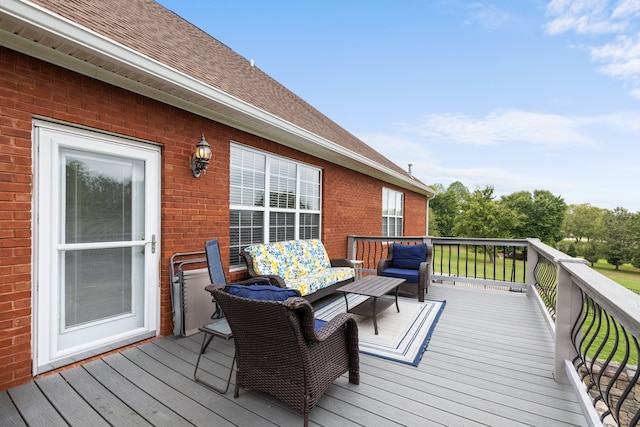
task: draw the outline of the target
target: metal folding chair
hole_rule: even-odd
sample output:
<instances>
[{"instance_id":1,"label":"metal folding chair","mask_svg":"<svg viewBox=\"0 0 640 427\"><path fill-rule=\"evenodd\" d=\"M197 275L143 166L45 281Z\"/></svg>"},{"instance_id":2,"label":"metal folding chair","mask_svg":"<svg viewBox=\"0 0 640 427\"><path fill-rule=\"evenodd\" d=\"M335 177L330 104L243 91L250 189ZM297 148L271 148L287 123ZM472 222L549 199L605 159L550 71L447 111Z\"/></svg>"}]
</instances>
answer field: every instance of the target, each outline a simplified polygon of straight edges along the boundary
<instances>
[{"instance_id":1,"label":"metal folding chair","mask_svg":"<svg viewBox=\"0 0 640 427\"><path fill-rule=\"evenodd\" d=\"M218 304L213 300L215 304L215 310L213 315L211 316L212 322L206 325L199 327L198 330L203 333L203 339L199 355L195 366L194 375L194 381L202 384L214 390L224 394L228 391L229 386L236 360L236 354L234 356L225 388L219 388L197 377L197 373L202 356L215 336L229 341L233 336L232 332L224 315ZM211 283L224 288L227 284L222 264L218 240L213 239L205 242L205 255ZM268 279L260 278L252 278L244 281L234 283L247 285L256 284L269 284Z\"/></svg>"}]
</instances>

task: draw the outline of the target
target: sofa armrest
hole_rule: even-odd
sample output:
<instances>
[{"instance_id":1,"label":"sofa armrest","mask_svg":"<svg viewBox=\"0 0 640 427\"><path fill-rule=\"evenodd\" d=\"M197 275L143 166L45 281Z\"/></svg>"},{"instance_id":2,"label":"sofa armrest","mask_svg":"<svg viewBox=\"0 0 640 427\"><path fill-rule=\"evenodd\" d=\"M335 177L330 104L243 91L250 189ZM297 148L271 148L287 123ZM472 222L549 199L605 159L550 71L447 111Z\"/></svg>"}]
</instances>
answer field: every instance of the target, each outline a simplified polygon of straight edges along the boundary
<instances>
[{"instance_id":1,"label":"sofa armrest","mask_svg":"<svg viewBox=\"0 0 640 427\"><path fill-rule=\"evenodd\" d=\"M244 259L247 270L248 274L249 272L250 277L255 277L259 276L255 271L253 267L253 260L250 254L243 250L239 253L243 258Z\"/></svg>"},{"instance_id":2,"label":"sofa armrest","mask_svg":"<svg viewBox=\"0 0 640 427\"><path fill-rule=\"evenodd\" d=\"M230 284L239 285L245 285L266 284L273 285L272 280L268 277L263 276L260 276L256 277L252 277L241 281L237 281Z\"/></svg>"},{"instance_id":3,"label":"sofa armrest","mask_svg":"<svg viewBox=\"0 0 640 427\"><path fill-rule=\"evenodd\" d=\"M433 259L433 245L429 244L428 243L426 247L427 251L426 258L426 263L431 264Z\"/></svg>"},{"instance_id":4,"label":"sofa armrest","mask_svg":"<svg viewBox=\"0 0 640 427\"><path fill-rule=\"evenodd\" d=\"M423 293L419 295L424 295L424 291L428 291L428 287L431 281L431 277L432 275L431 271L432 267L431 265L431 261L428 256L428 261L421 263L419 267L419 273L418 277L419 283L419 291Z\"/></svg>"},{"instance_id":5,"label":"sofa armrest","mask_svg":"<svg viewBox=\"0 0 640 427\"><path fill-rule=\"evenodd\" d=\"M392 259L382 259L378 262L377 269L377 275L381 275L382 271L386 269L391 267L392 263Z\"/></svg>"},{"instance_id":6,"label":"sofa armrest","mask_svg":"<svg viewBox=\"0 0 640 427\"><path fill-rule=\"evenodd\" d=\"M310 303L302 298L290 298L281 303L295 312L300 320L300 324L305 339L310 346L311 359L316 359L320 358L327 359L326 349L322 349L322 343L331 347L328 351L332 354L332 349L336 351L342 351L346 348L349 359L349 381L355 384L359 384L359 348L358 327L355 319L351 314L345 313L339 313L318 330L314 330L314 315L313 308Z\"/></svg>"},{"instance_id":7,"label":"sofa armrest","mask_svg":"<svg viewBox=\"0 0 640 427\"><path fill-rule=\"evenodd\" d=\"M286 284L285 280L281 276L275 275L257 275L259 276L255 276L255 278L264 278L268 279L271 285L276 286L283 288L286 288Z\"/></svg>"},{"instance_id":8,"label":"sofa armrest","mask_svg":"<svg viewBox=\"0 0 640 427\"><path fill-rule=\"evenodd\" d=\"M319 330L315 330L314 318L315 319L313 307L308 301L303 298L297 297L293 297L284 301L283 305L295 311L300 320L301 327L306 340L311 343L318 343L327 340L332 335L339 331L346 325L352 321L357 332L357 325L352 315L348 313L339 313L322 326Z\"/></svg>"},{"instance_id":9,"label":"sofa armrest","mask_svg":"<svg viewBox=\"0 0 640 427\"><path fill-rule=\"evenodd\" d=\"M349 267L353 268L354 266L352 262L347 259L343 258L334 258L336 259L331 259L330 262L332 267Z\"/></svg>"}]
</instances>

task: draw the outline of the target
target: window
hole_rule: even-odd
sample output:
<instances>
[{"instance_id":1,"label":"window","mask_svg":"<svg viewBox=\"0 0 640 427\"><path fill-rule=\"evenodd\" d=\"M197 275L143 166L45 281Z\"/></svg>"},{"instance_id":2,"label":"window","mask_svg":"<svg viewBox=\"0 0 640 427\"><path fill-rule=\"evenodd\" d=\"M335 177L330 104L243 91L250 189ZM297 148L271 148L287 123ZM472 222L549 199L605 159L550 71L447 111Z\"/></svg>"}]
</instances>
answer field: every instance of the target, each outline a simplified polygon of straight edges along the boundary
<instances>
[{"instance_id":1,"label":"window","mask_svg":"<svg viewBox=\"0 0 640 427\"><path fill-rule=\"evenodd\" d=\"M403 236L403 193L386 188L382 188L382 236Z\"/></svg>"},{"instance_id":2,"label":"window","mask_svg":"<svg viewBox=\"0 0 640 427\"><path fill-rule=\"evenodd\" d=\"M244 247L257 243L299 239L320 238L321 194L321 169L232 143L230 153L230 264L232 268L244 266L240 253Z\"/></svg>"}]
</instances>

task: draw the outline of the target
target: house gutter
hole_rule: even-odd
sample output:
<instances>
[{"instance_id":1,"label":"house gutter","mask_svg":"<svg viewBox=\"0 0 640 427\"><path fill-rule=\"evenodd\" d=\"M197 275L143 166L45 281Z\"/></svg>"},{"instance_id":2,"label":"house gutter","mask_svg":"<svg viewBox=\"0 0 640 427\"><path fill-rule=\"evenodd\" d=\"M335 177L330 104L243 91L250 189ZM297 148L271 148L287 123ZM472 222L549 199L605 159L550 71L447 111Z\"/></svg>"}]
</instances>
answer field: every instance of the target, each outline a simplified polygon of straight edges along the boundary
<instances>
[{"instance_id":1,"label":"house gutter","mask_svg":"<svg viewBox=\"0 0 640 427\"><path fill-rule=\"evenodd\" d=\"M371 160L307 130L237 98L188 75L84 27L47 9L24 0L3 0L0 6L0 22L5 29L9 23L27 29L24 36L0 29L0 44L16 51L125 89L229 126L301 151L431 198L435 193L430 187L410 177Z\"/></svg>"}]
</instances>

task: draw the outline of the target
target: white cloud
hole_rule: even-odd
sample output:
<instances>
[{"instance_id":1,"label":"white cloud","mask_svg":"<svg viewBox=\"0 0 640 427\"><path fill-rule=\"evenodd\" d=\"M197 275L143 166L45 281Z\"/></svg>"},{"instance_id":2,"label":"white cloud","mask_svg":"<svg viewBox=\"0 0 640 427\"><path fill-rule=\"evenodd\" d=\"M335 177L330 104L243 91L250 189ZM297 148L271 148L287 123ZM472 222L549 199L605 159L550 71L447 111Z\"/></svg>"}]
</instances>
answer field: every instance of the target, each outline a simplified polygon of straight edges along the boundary
<instances>
[{"instance_id":1,"label":"white cloud","mask_svg":"<svg viewBox=\"0 0 640 427\"><path fill-rule=\"evenodd\" d=\"M640 77L640 34L633 37L622 35L617 37L615 41L600 47L595 47L591 49L591 56L595 61L607 63L600 68L601 73L614 77L628 80L637 81Z\"/></svg>"},{"instance_id":2,"label":"white cloud","mask_svg":"<svg viewBox=\"0 0 640 427\"><path fill-rule=\"evenodd\" d=\"M616 39L608 43L588 47L593 61L603 64L598 70L602 74L628 82L634 86L630 91L631 97L638 98L639 90L635 86L640 84L640 34L633 29L638 27L636 21L640 14L640 2L636 0L553 0L548 3L546 12L548 20L545 26L547 34L556 35L572 31L579 35L584 34L617 34Z\"/></svg>"},{"instance_id":3,"label":"white cloud","mask_svg":"<svg viewBox=\"0 0 640 427\"><path fill-rule=\"evenodd\" d=\"M640 3L636 0L621 0L613 11L612 16L614 18L622 19L627 18L631 18L640 15Z\"/></svg>"},{"instance_id":4,"label":"white cloud","mask_svg":"<svg viewBox=\"0 0 640 427\"><path fill-rule=\"evenodd\" d=\"M412 164L414 172L418 168L422 170L432 169L436 165L437 161L436 156L423 144L412 139L397 135L381 134L362 134L357 137L399 166L407 168L408 164Z\"/></svg>"},{"instance_id":5,"label":"white cloud","mask_svg":"<svg viewBox=\"0 0 640 427\"><path fill-rule=\"evenodd\" d=\"M586 135L580 131L581 122L566 116L517 110L494 111L482 118L476 118L461 114L434 114L426 116L419 125L404 125L403 130L415 133L434 140L473 145L492 145L512 143L524 143L553 148L560 148L570 146L584 146L592 144L592 140Z\"/></svg>"},{"instance_id":6,"label":"white cloud","mask_svg":"<svg viewBox=\"0 0 640 427\"><path fill-rule=\"evenodd\" d=\"M547 16L549 20L545 26L548 34L555 35L561 34L572 30L579 34L593 34L616 33L623 31L628 27L629 19L637 13L635 4L625 0L618 2L618 6L614 8L609 0L551 0L547 6Z\"/></svg>"},{"instance_id":7,"label":"white cloud","mask_svg":"<svg viewBox=\"0 0 640 427\"><path fill-rule=\"evenodd\" d=\"M359 138L404 169L411 162L414 176L426 184L441 183L446 187L453 182L460 181L469 189L493 186L496 197L520 191L548 190L570 203L591 203L597 206L610 209L621 205L633 211L638 209L637 192L634 187L638 181L638 169L635 163L640 150L634 143L640 135L640 112L571 117L515 110L493 112L480 118L459 114L430 115L420 125L404 126L395 133L359 134ZM492 139L492 142L480 146L476 141ZM446 135L438 140L424 135ZM512 146L518 142L525 142L519 147ZM478 137L473 137L473 132L480 132ZM474 143L473 147L459 146ZM525 153L521 148L530 148Z\"/></svg>"},{"instance_id":8,"label":"white cloud","mask_svg":"<svg viewBox=\"0 0 640 427\"><path fill-rule=\"evenodd\" d=\"M494 187L494 195L498 197L520 191L529 191L552 188L562 194L576 188L576 183L560 180L554 174L540 173L533 180L531 174L519 167L514 171L504 167L488 165L486 159L480 160L474 165L469 165L462 167L455 167L456 159L451 156L451 150L443 150L444 159L438 156L439 152L429 150L424 143L419 143L412 140L394 135L374 134L358 135L365 142L397 164L404 167L411 163L413 175L418 179L427 184L441 183L446 187L456 181L462 182L468 189L482 188L489 186ZM511 165L518 164L516 159L509 159L504 165Z\"/></svg>"},{"instance_id":9,"label":"white cloud","mask_svg":"<svg viewBox=\"0 0 640 427\"><path fill-rule=\"evenodd\" d=\"M632 113L612 113L604 115L579 119L586 126L604 126L608 134L618 133L618 132L635 134L634 139L640 136L640 112L636 112Z\"/></svg>"}]
</instances>

